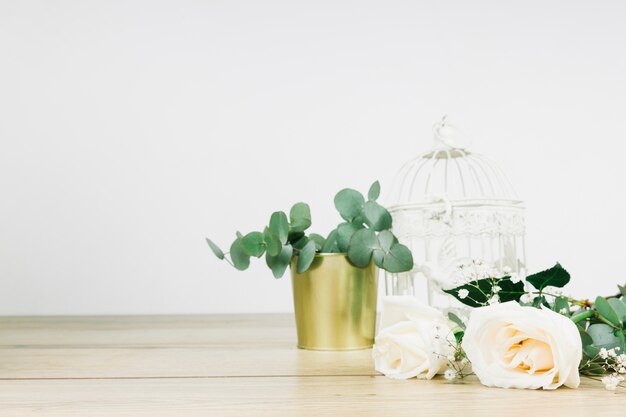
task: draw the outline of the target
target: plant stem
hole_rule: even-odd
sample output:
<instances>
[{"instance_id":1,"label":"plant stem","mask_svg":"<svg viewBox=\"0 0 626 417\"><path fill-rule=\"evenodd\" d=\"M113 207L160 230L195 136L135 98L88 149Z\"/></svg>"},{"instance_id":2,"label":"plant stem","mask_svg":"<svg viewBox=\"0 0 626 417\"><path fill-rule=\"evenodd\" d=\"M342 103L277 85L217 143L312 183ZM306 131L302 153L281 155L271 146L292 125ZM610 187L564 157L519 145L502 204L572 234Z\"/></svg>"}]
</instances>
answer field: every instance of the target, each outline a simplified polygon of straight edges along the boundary
<instances>
[{"instance_id":1,"label":"plant stem","mask_svg":"<svg viewBox=\"0 0 626 417\"><path fill-rule=\"evenodd\" d=\"M577 323L588 318L590 318L594 316L594 312L595 311L591 310L586 311L586 312L571 318L571 320L575 323Z\"/></svg>"}]
</instances>

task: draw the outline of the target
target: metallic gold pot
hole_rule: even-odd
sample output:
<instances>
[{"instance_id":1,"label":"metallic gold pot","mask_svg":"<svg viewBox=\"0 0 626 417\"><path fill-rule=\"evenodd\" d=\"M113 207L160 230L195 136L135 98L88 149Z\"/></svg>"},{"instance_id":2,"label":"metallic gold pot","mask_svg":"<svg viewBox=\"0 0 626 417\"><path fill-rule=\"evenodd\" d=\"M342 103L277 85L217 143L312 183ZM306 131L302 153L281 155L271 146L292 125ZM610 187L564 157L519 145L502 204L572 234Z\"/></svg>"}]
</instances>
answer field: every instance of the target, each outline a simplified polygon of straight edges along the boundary
<instances>
[{"instance_id":1,"label":"metallic gold pot","mask_svg":"<svg viewBox=\"0 0 626 417\"><path fill-rule=\"evenodd\" d=\"M297 258L292 259L291 270L294 302L299 348L317 350L348 350L369 348L373 345L375 333L377 295L378 281L378 270L374 263L365 268L359 268L351 264L345 254L317 254L310 269L301 274L296 272Z\"/></svg>"}]
</instances>

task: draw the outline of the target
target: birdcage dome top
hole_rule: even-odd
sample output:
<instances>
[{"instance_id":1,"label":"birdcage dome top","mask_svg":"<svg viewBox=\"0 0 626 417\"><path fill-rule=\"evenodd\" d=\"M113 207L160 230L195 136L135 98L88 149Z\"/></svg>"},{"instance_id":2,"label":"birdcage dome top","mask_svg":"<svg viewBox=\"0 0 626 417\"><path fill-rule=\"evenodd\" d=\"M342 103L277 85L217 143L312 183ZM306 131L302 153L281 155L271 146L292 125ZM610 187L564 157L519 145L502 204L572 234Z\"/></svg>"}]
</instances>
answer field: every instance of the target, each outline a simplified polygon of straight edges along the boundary
<instances>
[{"instance_id":1,"label":"birdcage dome top","mask_svg":"<svg viewBox=\"0 0 626 417\"><path fill-rule=\"evenodd\" d=\"M433 126L433 148L403 164L396 175L386 202L389 208L401 206L426 204L442 198L462 205L469 204L483 204L487 202L498 205L517 205L522 204L506 175L498 165L486 157L468 149L471 143L467 135L450 123L444 118Z\"/></svg>"}]
</instances>

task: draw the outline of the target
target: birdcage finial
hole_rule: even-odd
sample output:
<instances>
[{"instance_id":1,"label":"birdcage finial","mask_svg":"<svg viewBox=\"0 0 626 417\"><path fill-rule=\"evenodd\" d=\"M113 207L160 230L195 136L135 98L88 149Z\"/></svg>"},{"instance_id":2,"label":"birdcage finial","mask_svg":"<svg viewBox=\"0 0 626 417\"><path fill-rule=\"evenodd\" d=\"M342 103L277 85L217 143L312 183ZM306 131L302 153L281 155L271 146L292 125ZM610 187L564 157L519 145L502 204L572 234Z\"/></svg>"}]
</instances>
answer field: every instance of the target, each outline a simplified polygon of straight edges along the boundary
<instances>
[{"instance_id":1,"label":"birdcage finial","mask_svg":"<svg viewBox=\"0 0 626 417\"><path fill-rule=\"evenodd\" d=\"M458 128L447 121L448 116L444 115L441 120L433 125L434 142L435 148L464 149L468 148L471 144L471 139L463 132Z\"/></svg>"}]
</instances>

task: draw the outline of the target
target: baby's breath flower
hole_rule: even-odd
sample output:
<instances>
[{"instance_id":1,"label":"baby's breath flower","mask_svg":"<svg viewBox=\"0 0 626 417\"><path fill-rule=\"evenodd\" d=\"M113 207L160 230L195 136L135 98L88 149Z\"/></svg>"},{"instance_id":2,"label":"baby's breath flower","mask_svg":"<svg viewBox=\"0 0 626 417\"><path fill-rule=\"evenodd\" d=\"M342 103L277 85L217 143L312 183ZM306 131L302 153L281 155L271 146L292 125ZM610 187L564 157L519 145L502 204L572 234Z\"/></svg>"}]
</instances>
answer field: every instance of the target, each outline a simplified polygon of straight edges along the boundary
<instances>
[{"instance_id":1,"label":"baby's breath flower","mask_svg":"<svg viewBox=\"0 0 626 417\"><path fill-rule=\"evenodd\" d=\"M615 391L617 387L624 379L625 378L620 375L613 374L603 377L601 380L607 390L614 391Z\"/></svg>"},{"instance_id":2,"label":"baby's breath flower","mask_svg":"<svg viewBox=\"0 0 626 417\"><path fill-rule=\"evenodd\" d=\"M510 280L513 284L517 283L521 281L521 278L519 274L515 273L514 273L510 275Z\"/></svg>"},{"instance_id":3,"label":"baby's breath flower","mask_svg":"<svg viewBox=\"0 0 626 417\"><path fill-rule=\"evenodd\" d=\"M449 368L445 371L444 376L446 380L454 380L457 376L457 372L454 370L450 368Z\"/></svg>"},{"instance_id":4,"label":"baby's breath flower","mask_svg":"<svg viewBox=\"0 0 626 417\"><path fill-rule=\"evenodd\" d=\"M492 291L493 293L497 293L501 291L502 290L500 286L499 286L496 285L492 287Z\"/></svg>"},{"instance_id":5,"label":"baby's breath flower","mask_svg":"<svg viewBox=\"0 0 626 417\"><path fill-rule=\"evenodd\" d=\"M606 348L601 348L598 354L599 357L603 359L607 359L608 355L608 353Z\"/></svg>"},{"instance_id":6,"label":"baby's breath flower","mask_svg":"<svg viewBox=\"0 0 626 417\"><path fill-rule=\"evenodd\" d=\"M499 296L496 294L489 298L488 303L490 305L495 304L499 302Z\"/></svg>"},{"instance_id":7,"label":"baby's breath flower","mask_svg":"<svg viewBox=\"0 0 626 417\"><path fill-rule=\"evenodd\" d=\"M512 270L510 267L506 266L505 266L502 271L505 275L507 275L511 274Z\"/></svg>"},{"instance_id":8,"label":"baby's breath flower","mask_svg":"<svg viewBox=\"0 0 626 417\"><path fill-rule=\"evenodd\" d=\"M615 358L617 355L614 348L608 350L608 356L612 358Z\"/></svg>"},{"instance_id":9,"label":"baby's breath flower","mask_svg":"<svg viewBox=\"0 0 626 417\"><path fill-rule=\"evenodd\" d=\"M469 295L469 291L467 289L461 288L463 289L458 290L458 295L460 299L464 299Z\"/></svg>"}]
</instances>

